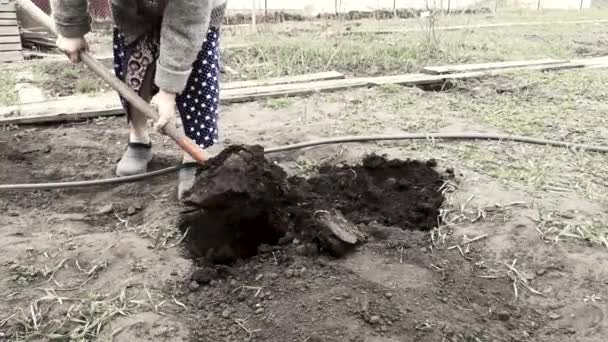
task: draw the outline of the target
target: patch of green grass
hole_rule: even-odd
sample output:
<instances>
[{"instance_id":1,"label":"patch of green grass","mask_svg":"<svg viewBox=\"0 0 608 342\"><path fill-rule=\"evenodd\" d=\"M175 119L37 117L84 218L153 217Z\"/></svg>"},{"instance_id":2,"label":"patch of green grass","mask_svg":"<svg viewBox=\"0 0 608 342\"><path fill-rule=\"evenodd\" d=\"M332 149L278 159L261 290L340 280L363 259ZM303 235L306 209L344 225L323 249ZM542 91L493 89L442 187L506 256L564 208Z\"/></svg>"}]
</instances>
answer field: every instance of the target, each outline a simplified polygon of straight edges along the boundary
<instances>
[{"instance_id":1,"label":"patch of green grass","mask_svg":"<svg viewBox=\"0 0 608 342\"><path fill-rule=\"evenodd\" d=\"M317 172L320 166L319 162L310 159L304 158L303 158L296 161L295 166L298 170L298 174L302 176L307 176Z\"/></svg>"},{"instance_id":2,"label":"patch of green grass","mask_svg":"<svg viewBox=\"0 0 608 342\"><path fill-rule=\"evenodd\" d=\"M13 105L17 103L17 95L15 89L15 76L14 72L10 71L0 71L0 105L6 106Z\"/></svg>"},{"instance_id":3,"label":"patch of green grass","mask_svg":"<svg viewBox=\"0 0 608 342\"><path fill-rule=\"evenodd\" d=\"M294 103L294 99L292 98L285 97L281 98L275 98L269 99L262 105L267 108L274 109L272 110L284 109L290 106Z\"/></svg>"},{"instance_id":4,"label":"patch of green grass","mask_svg":"<svg viewBox=\"0 0 608 342\"><path fill-rule=\"evenodd\" d=\"M380 91L387 95L395 95L400 93L403 92L403 87L399 85L395 84L384 84L386 85L381 85L379 88Z\"/></svg>"},{"instance_id":5,"label":"patch of green grass","mask_svg":"<svg viewBox=\"0 0 608 342\"><path fill-rule=\"evenodd\" d=\"M97 92L99 89L99 81L90 79L88 78L84 78L76 81L76 91L80 93L90 93Z\"/></svg>"},{"instance_id":6,"label":"patch of green grass","mask_svg":"<svg viewBox=\"0 0 608 342\"><path fill-rule=\"evenodd\" d=\"M80 72L80 66L70 64L61 70L61 77L71 80L77 80L79 76Z\"/></svg>"}]
</instances>

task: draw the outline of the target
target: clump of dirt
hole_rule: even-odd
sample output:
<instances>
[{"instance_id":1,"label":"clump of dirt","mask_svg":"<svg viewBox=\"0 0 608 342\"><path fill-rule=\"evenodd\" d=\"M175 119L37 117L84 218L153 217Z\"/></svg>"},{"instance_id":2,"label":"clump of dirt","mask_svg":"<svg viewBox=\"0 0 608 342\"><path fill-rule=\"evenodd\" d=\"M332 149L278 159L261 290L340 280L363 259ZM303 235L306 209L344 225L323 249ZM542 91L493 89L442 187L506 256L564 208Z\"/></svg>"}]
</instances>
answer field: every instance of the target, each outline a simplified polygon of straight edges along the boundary
<instances>
[{"instance_id":1,"label":"clump of dirt","mask_svg":"<svg viewBox=\"0 0 608 342\"><path fill-rule=\"evenodd\" d=\"M389 160L382 156L372 155L366 157L360 165L322 166L317 174L308 178L290 177L277 165L264 158L263 148L259 146L231 146L225 150L203 167L192 190L187 196L185 202L194 208L183 215L180 225L183 231L188 230L187 241L194 258L202 257L214 263L229 263L239 258L251 257L256 254L259 246L288 242L294 239L307 243L311 251L321 250L335 256L341 256L358 242L364 240L363 226L373 222L413 230L426 230L435 226L443 198L439 190L443 182L441 177L434 169L435 161L424 162L409 160Z\"/></svg>"},{"instance_id":2,"label":"clump of dirt","mask_svg":"<svg viewBox=\"0 0 608 342\"><path fill-rule=\"evenodd\" d=\"M258 246L263 243L277 243L279 238L286 233L286 214L284 210L287 191L286 174L280 167L265 160L263 147L230 146L208 162L201 171L192 189L185 199L185 203L199 209L193 212L185 214L181 223L182 229L189 229L188 240L191 253L197 257L204 257L219 263L232 261L237 257L249 257L256 254Z\"/></svg>"}]
</instances>

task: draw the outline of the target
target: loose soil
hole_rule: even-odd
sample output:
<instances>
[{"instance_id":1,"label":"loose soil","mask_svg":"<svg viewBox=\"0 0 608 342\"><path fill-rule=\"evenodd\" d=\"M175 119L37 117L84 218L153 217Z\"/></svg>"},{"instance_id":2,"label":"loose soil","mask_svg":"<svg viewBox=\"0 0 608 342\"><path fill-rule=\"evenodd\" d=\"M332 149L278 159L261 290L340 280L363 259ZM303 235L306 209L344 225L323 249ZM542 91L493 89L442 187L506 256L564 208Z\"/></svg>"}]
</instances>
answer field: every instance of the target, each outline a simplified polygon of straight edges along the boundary
<instances>
[{"instance_id":1,"label":"loose soil","mask_svg":"<svg viewBox=\"0 0 608 342\"><path fill-rule=\"evenodd\" d=\"M606 331L608 264L604 247L574 241L547 242L538 235L539 212L535 207L510 203L532 203L534 199L525 193L505 188L493 179L459 166L407 161L408 156L423 159L424 146L385 144L329 146L274 155L271 160L244 165L238 159L232 175L227 158L215 168L204 169L189 204L205 206L208 216L235 210L211 205L225 202L209 200L231 188L243 187L251 201L230 194L235 202L248 204L234 217L244 217L269 203L287 207L292 196L303 199L301 220L293 210L285 227L277 227L278 234L252 251L247 240L247 258L228 258L230 262L215 264L206 258L208 247L202 247L194 261L190 231L184 239L177 228L192 211L175 200L175 174L132 184L48 191L0 192L0 339L45 341L58 336L64 339L131 341L357 341L371 342L428 341L605 341ZM124 118L110 118L84 123L47 127L6 128L0 132L0 180L1 184L104 178L113 176L114 165L125 148L126 130ZM335 134L331 127L342 107L320 99L317 104L306 103L319 114L307 119L294 107L272 110L256 103L225 107L222 124L226 144L254 143L273 146ZM312 210L340 208L368 237L339 258L330 255L303 227ZM574 195L545 194L541 203L559 208L572 224L590 217L605 221L605 208ZM463 214L475 207L484 215L432 231L441 189ZM154 138L156 153L151 170L176 164L179 156L171 140ZM309 159L327 164L307 178L294 178L295 171ZM395 117L380 111L373 116L389 133ZM459 171L447 187L441 187L445 177L432 170L444 170L449 166ZM527 290L508 268L514 263L523 280L540 295ZM261 196L269 191L286 196L286 200ZM284 189L270 187L285 176ZM470 238L487 236L467 245L462 236ZM253 179L236 177L244 174L255 175ZM353 113L350 122L363 119ZM389 157L366 157L375 153ZM515 299L514 280L519 293ZM353 101L361 93L352 92Z\"/></svg>"},{"instance_id":2,"label":"loose soil","mask_svg":"<svg viewBox=\"0 0 608 342\"><path fill-rule=\"evenodd\" d=\"M288 243L295 238L304 243L310 243L306 248L328 253L334 256L341 256L349 250L349 244L342 242L323 226L323 221L319 221L319 214L338 210L350 223L367 225L373 222L409 229L419 229L428 230L435 226L443 198L439 190L444 181L432 167L437 165L433 160L426 163L416 161L388 160L381 156L366 156L361 165L324 166L314 175L308 178L296 177L287 178L287 174L277 165L264 158L263 146L230 146L204 167L185 202L199 210L185 215L181 225L183 232L188 231L187 240L194 257L204 257L211 262L231 262L238 258L254 256L261 244L276 245L283 236L289 233Z\"/></svg>"}]
</instances>

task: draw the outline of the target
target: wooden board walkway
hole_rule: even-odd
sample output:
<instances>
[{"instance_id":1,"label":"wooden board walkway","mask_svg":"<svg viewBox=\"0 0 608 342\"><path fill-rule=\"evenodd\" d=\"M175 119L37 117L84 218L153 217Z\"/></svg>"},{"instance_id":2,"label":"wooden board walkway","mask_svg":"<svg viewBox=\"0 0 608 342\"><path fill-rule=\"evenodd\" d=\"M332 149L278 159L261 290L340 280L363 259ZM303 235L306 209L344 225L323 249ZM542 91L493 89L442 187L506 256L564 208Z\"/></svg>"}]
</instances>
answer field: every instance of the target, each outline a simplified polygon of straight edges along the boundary
<instances>
[{"instance_id":1,"label":"wooden board walkway","mask_svg":"<svg viewBox=\"0 0 608 342\"><path fill-rule=\"evenodd\" d=\"M0 62L11 62L23 60L21 40L19 30L15 5L11 3L12 4L0 4Z\"/></svg>"},{"instance_id":2,"label":"wooden board walkway","mask_svg":"<svg viewBox=\"0 0 608 342\"><path fill-rule=\"evenodd\" d=\"M278 77L260 80L238 81L226 83L220 86L222 90L245 88L248 88L281 84L288 84L310 82L324 80L330 80L343 79L345 78L344 74L334 71L329 71L327 72L315 73L293 76Z\"/></svg>"},{"instance_id":3,"label":"wooden board walkway","mask_svg":"<svg viewBox=\"0 0 608 342\"><path fill-rule=\"evenodd\" d=\"M488 63L455 65L435 66L424 67L422 70L426 73L435 75L456 73L460 72L477 71L504 69L518 67L523 67L543 65L561 64L569 62L567 60L545 59L541 59L539 60L516 61L500 62Z\"/></svg>"},{"instance_id":4,"label":"wooden board walkway","mask_svg":"<svg viewBox=\"0 0 608 342\"><path fill-rule=\"evenodd\" d=\"M438 84L452 80L465 80L525 71L552 71L579 68L601 68L608 69L608 58L591 58L591 59L571 61L562 63L543 65L532 65L480 71L471 71L441 75L433 75L418 73L390 76L337 79L314 81L302 81L313 77L309 75L303 75L267 80L260 80L256 86L241 88L235 88L228 82L221 94L221 103L226 104L260 100L279 97L298 96L349 89L394 84L408 86L416 86L428 84ZM72 96L43 102L0 108L0 125L36 124L45 123L76 121L98 117L120 115L124 114L117 96L112 91L92 97L87 95ZM285 84L268 84L277 82L281 79Z\"/></svg>"}]
</instances>

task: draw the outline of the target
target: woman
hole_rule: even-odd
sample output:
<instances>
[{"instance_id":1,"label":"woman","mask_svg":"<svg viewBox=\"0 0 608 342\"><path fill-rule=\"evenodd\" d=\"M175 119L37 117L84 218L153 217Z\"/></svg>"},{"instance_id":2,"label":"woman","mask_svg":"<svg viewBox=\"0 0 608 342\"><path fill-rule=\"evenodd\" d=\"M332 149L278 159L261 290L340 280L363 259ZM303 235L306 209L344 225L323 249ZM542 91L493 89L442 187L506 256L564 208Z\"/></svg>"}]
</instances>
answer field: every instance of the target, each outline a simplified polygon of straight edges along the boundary
<instances>
[{"instance_id":1,"label":"woman","mask_svg":"<svg viewBox=\"0 0 608 342\"><path fill-rule=\"evenodd\" d=\"M160 119L154 125L155 129L161 131L166 124L175 125L176 108L180 115L186 135L204 149L216 144L218 137L217 118L219 110L219 30L226 8L226 0L112 0L112 11L114 23L114 67L116 75L141 96L157 107ZM51 0L51 7L58 34L57 45L75 63L79 62L79 52L89 48L84 37L91 29L86 0ZM117 166L116 175L123 176L145 173L152 156L151 143L146 116L121 98L129 123L129 139L127 148ZM192 187L197 165L185 152L182 159L183 166L178 175L178 198L181 199L184 192Z\"/></svg>"}]
</instances>

